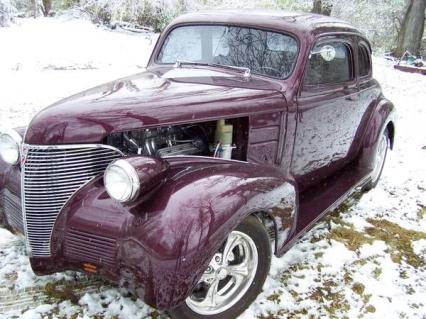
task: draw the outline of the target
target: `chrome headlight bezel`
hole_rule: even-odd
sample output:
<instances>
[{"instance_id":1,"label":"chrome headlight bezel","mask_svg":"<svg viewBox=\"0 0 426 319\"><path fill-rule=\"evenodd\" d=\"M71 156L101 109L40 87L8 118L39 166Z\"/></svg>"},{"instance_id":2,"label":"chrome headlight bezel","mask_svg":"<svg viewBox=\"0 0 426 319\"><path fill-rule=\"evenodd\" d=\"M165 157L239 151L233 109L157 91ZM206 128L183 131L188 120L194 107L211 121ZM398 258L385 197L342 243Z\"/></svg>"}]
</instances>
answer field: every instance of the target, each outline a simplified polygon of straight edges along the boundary
<instances>
[{"instance_id":1,"label":"chrome headlight bezel","mask_svg":"<svg viewBox=\"0 0 426 319\"><path fill-rule=\"evenodd\" d=\"M104 173L104 185L106 190L110 197L119 202L124 203L133 201L134 199L138 197L140 189L140 180L136 170L131 164L124 159L119 159L112 162L106 169ZM124 189L120 189L121 186Z\"/></svg>"},{"instance_id":2,"label":"chrome headlight bezel","mask_svg":"<svg viewBox=\"0 0 426 319\"><path fill-rule=\"evenodd\" d=\"M7 163L11 165L15 165L19 164L20 160L21 147L22 143L22 138L19 133L12 129L6 129L0 131L0 157ZM7 152L12 152L9 154L5 153Z\"/></svg>"}]
</instances>

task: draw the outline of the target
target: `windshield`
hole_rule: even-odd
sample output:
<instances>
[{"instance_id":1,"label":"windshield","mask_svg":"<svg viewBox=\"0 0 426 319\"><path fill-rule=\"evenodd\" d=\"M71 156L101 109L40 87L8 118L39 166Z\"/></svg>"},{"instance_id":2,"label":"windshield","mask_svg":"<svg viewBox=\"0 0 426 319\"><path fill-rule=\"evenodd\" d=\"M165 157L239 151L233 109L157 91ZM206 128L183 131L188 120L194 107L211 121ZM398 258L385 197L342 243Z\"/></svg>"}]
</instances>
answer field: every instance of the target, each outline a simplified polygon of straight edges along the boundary
<instances>
[{"instance_id":1,"label":"windshield","mask_svg":"<svg viewBox=\"0 0 426 319\"><path fill-rule=\"evenodd\" d=\"M252 73L279 78L287 78L292 71L297 57L298 47L297 41L293 38L287 35L279 33L250 28L230 26L198 26L185 26L176 28L169 33L163 44L157 59L157 63L164 64L171 64L177 61L197 62L202 63L242 67L249 68Z\"/></svg>"}]
</instances>

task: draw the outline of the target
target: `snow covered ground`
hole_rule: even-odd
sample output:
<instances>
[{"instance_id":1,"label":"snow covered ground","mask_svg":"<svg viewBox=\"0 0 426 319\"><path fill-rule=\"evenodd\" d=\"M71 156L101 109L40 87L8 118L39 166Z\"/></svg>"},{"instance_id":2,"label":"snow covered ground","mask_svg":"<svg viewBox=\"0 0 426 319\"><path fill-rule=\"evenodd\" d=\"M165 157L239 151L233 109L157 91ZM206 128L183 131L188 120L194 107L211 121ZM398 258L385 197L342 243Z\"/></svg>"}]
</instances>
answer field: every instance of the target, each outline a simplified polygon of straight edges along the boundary
<instances>
[{"instance_id":1,"label":"snow covered ground","mask_svg":"<svg viewBox=\"0 0 426 319\"><path fill-rule=\"evenodd\" d=\"M263 292L240 319L259 318L426 318L426 132L426 77L394 70L386 61L377 57L374 61L374 75L382 85L386 96L397 105L399 119L394 152L389 153L383 177L377 188L366 194L355 196L322 221L283 257L273 259L272 267ZM156 39L155 35L138 35L102 29L84 21L60 19L28 19L8 28L0 28L0 126L25 126L38 110L56 100L97 84L140 71L145 65ZM0 318L156 318L165 316L109 284L70 272L41 277L37 277L32 273L22 242L5 230L0 230Z\"/></svg>"}]
</instances>

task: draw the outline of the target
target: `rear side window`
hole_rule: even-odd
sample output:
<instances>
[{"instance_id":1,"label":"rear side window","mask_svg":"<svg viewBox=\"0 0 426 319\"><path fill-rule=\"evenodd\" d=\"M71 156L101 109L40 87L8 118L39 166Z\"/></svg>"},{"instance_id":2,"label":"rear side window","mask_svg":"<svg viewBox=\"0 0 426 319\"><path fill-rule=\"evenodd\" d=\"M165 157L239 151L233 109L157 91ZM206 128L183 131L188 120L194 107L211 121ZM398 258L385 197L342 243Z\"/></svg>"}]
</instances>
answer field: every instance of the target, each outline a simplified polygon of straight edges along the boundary
<instances>
[{"instance_id":1,"label":"rear side window","mask_svg":"<svg viewBox=\"0 0 426 319\"><path fill-rule=\"evenodd\" d=\"M360 77L366 76L370 74L371 63L370 62L370 56L368 48L365 45L361 44L358 47L358 55L359 73Z\"/></svg>"},{"instance_id":2,"label":"rear side window","mask_svg":"<svg viewBox=\"0 0 426 319\"><path fill-rule=\"evenodd\" d=\"M310 85L333 84L350 81L353 77L352 70L352 60L351 49L346 43L340 42L329 42L325 43L317 44L312 51L310 57L308 64L304 82L306 85Z\"/></svg>"}]
</instances>

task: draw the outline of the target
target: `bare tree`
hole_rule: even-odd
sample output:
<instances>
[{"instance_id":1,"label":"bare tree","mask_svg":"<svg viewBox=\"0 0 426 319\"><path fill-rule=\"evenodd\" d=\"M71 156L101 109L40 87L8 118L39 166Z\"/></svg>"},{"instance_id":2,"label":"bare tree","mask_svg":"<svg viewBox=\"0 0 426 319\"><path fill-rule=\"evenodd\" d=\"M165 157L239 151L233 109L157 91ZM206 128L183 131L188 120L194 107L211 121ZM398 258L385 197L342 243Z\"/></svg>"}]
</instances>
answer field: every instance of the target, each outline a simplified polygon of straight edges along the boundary
<instances>
[{"instance_id":1,"label":"bare tree","mask_svg":"<svg viewBox=\"0 0 426 319\"><path fill-rule=\"evenodd\" d=\"M32 11L33 15L33 18L36 18L37 16L37 8L38 10L37 4L37 0L31 0L31 4L33 12Z\"/></svg>"},{"instance_id":2,"label":"bare tree","mask_svg":"<svg viewBox=\"0 0 426 319\"><path fill-rule=\"evenodd\" d=\"M395 51L395 56L402 56L406 50L413 54L418 54L420 47L425 25L425 20L426 0L410 0L399 31L397 43L397 48Z\"/></svg>"},{"instance_id":3,"label":"bare tree","mask_svg":"<svg viewBox=\"0 0 426 319\"><path fill-rule=\"evenodd\" d=\"M52 8L52 0L42 0L42 10L43 14L45 17L48 16Z\"/></svg>"},{"instance_id":4,"label":"bare tree","mask_svg":"<svg viewBox=\"0 0 426 319\"><path fill-rule=\"evenodd\" d=\"M322 0L314 0L313 5L313 7L311 11L313 13L321 14L325 15L330 16L332 8L332 5L328 3L323 3Z\"/></svg>"}]
</instances>

